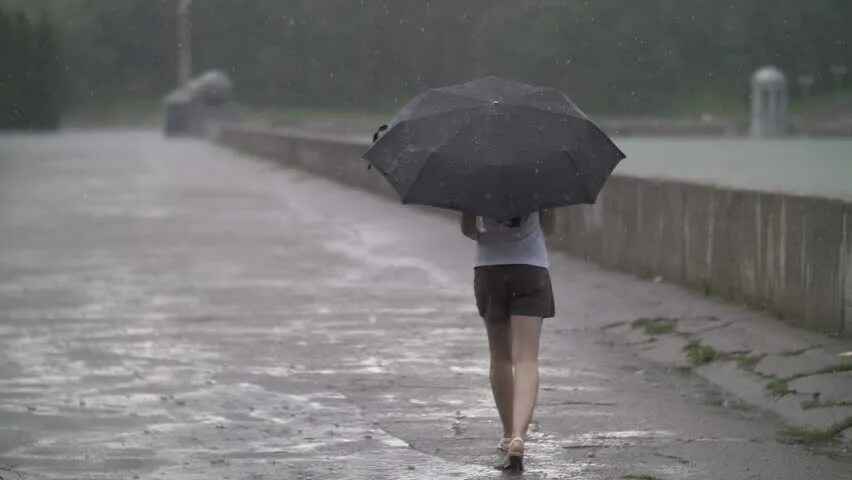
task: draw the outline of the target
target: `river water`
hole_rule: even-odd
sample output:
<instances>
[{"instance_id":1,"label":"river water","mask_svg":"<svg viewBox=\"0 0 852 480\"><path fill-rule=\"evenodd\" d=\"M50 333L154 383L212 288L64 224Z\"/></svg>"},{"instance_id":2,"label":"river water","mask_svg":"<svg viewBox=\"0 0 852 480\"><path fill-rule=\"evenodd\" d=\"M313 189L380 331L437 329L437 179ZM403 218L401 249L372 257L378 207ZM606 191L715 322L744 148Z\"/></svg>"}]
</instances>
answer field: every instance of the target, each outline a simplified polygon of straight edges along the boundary
<instances>
[{"instance_id":1,"label":"river water","mask_svg":"<svg viewBox=\"0 0 852 480\"><path fill-rule=\"evenodd\" d=\"M617 174L650 178L667 178L729 187L834 198L852 202L852 139L786 139L758 140L754 139L654 138L622 137L614 140L627 156L616 169Z\"/></svg>"}]
</instances>

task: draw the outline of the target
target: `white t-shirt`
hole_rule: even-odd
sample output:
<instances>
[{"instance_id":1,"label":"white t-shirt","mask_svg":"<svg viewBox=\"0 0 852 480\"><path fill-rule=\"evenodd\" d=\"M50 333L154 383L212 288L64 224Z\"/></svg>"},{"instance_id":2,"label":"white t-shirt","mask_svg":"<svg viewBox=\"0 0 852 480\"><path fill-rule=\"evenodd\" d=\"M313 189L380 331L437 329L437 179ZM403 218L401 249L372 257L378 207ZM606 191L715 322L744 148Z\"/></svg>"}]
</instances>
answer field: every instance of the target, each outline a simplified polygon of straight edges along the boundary
<instances>
[{"instance_id":1,"label":"white t-shirt","mask_svg":"<svg viewBox=\"0 0 852 480\"><path fill-rule=\"evenodd\" d=\"M519 225L513 227L507 222L498 222L482 217L477 217L477 227L480 233L478 239L475 266L522 264L537 266L547 268L549 266L544 234L541 228L539 214L535 212L522 218Z\"/></svg>"}]
</instances>

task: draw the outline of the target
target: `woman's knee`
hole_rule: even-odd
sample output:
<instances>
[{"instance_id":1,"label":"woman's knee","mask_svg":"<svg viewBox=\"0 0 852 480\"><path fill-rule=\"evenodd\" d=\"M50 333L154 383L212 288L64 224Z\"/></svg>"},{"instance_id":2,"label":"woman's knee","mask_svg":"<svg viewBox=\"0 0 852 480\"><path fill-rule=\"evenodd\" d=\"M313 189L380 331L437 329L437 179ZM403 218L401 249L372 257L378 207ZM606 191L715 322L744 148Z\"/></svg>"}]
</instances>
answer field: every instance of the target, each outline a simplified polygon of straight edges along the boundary
<instances>
[{"instance_id":1,"label":"woman's knee","mask_svg":"<svg viewBox=\"0 0 852 480\"><path fill-rule=\"evenodd\" d=\"M534 357L521 355L517 355L512 357L511 361L514 368L534 369L537 370L538 368L538 359Z\"/></svg>"},{"instance_id":2,"label":"woman's knee","mask_svg":"<svg viewBox=\"0 0 852 480\"><path fill-rule=\"evenodd\" d=\"M488 340L490 355L492 363L496 362L505 361L511 362L511 356L512 346L510 332L507 324L490 324L486 322L486 326L488 333Z\"/></svg>"},{"instance_id":3,"label":"woman's knee","mask_svg":"<svg viewBox=\"0 0 852 480\"><path fill-rule=\"evenodd\" d=\"M491 351L490 357L491 365L496 366L506 365L511 366L513 365L513 361L511 349L505 348L498 348Z\"/></svg>"}]
</instances>

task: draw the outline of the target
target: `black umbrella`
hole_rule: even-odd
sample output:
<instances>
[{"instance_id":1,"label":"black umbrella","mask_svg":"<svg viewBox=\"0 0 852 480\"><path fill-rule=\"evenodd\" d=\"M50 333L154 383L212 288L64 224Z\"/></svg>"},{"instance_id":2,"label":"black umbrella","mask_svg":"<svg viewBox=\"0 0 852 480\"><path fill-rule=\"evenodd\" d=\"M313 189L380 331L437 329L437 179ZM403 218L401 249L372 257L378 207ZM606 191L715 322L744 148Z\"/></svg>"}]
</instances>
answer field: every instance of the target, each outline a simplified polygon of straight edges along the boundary
<instances>
[{"instance_id":1,"label":"black umbrella","mask_svg":"<svg viewBox=\"0 0 852 480\"><path fill-rule=\"evenodd\" d=\"M499 220L503 220L549 207L594 202L608 176L624 155L600 129L562 93L554 89L533 86L491 77L467 83L424 91L402 108L383 136L377 140L365 154L365 158L387 178L404 203L414 203L458 210Z\"/></svg>"}]
</instances>

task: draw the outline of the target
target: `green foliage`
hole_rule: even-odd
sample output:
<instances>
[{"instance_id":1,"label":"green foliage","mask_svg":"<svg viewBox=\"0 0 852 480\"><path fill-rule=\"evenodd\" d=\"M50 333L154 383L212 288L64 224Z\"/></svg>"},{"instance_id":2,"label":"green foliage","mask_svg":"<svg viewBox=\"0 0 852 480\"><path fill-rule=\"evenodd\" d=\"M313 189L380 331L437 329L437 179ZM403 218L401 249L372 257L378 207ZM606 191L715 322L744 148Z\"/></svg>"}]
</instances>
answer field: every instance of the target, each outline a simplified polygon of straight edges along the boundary
<instances>
[{"instance_id":1,"label":"green foliage","mask_svg":"<svg viewBox=\"0 0 852 480\"><path fill-rule=\"evenodd\" d=\"M642 329L646 335L659 335L673 333L677 331L677 319L658 317L652 318L642 317L631 322L631 326L636 329Z\"/></svg>"},{"instance_id":2,"label":"green foliage","mask_svg":"<svg viewBox=\"0 0 852 480\"><path fill-rule=\"evenodd\" d=\"M786 378L776 378L767 384L766 388L772 396L777 397L781 397L786 395L792 392L789 386L790 379Z\"/></svg>"},{"instance_id":3,"label":"green foliage","mask_svg":"<svg viewBox=\"0 0 852 480\"><path fill-rule=\"evenodd\" d=\"M66 94L64 74L54 30L44 15L35 23L22 13L12 15L0 10L0 129L50 129L58 127Z\"/></svg>"},{"instance_id":4,"label":"green foliage","mask_svg":"<svg viewBox=\"0 0 852 480\"><path fill-rule=\"evenodd\" d=\"M824 429L813 429L789 428L781 432L780 439L783 443L806 445L823 445L831 442L839 438L844 431L852 427L852 417L848 417Z\"/></svg>"},{"instance_id":5,"label":"green foliage","mask_svg":"<svg viewBox=\"0 0 852 480\"><path fill-rule=\"evenodd\" d=\"M358 0L196 0L191 7L195 71L220 68L233 76L239 99L253 104L391 110L424 88L493 74L565 89L587 112L684 114L689 113L741 114L746 110L749 75L760 65L775 64L790 74L813 73L817 78L814 94L833 90L829 66L837 62L852 66L852 2L841 0L647 0L643 2L547 0ZM158 97L169 91L176 83L176 0L0 0L0 4L22 9L34 18L43 10L62 20L61 38L74 100L87 102Z\"/></svg>"},{"instance_id":6,"label":"green foliage","mask_svg":"<svg viewBox=\"0 0 852 480\"><path fill-rule=\"evenodd\" d=\"M625 325L628 322L622 321L615 321L610 323L609 323L600 328L602 329L600 330L608 330L621 327Z\"/></svg>"},{"instance_id":7,"label":"green foliage","mask_svg":"<svg viewBox=\"0 0 852 480\"><path fill-rule=\"evenodd\" d=\"M695 366L705 365L719 359L723 358L723 354L710 345L702 345L699 341L695 340L689 342L684 348L684 349L691 364Z\"/></svg>"},{"instance_id":8,"label":"green foliage","mask_svg":"<svg viewBox=\"0 0 852 480\"><path fill-rule=\"evenodd\" d=\"M738 367L743 370L753 372L758 363L765 358L766 354L756 354L754 355L744 355L736 357Z\"/></svg>"},{"instance_id":9,"label":"green foliage","mask_svg":"<svg viewBox=\"0 0 852 480\"><path fill-rule=\"evenodd\" d=\"M802 378L817 375L837 374L847 372L852 372L852 362L844 362L846 363L833 364L811 371L798 373L785 377L777 378L768 383L766 387L770 394L779 397L795 392L789 387L789 383Z\"/></svg>"},{"instance_id":10,"label":"green foliage","mask_svg":"<svg viewBox=\"0 0 852 480\"><path fill-rule=\"evenodd\" d=\"M801 405L804 410L809 410L817 408L844 407L852 407L852 401L848 400L834 400L822 401L818 399L810 399L812 400L803 401Z\"/></svg>"}]
</instances>

